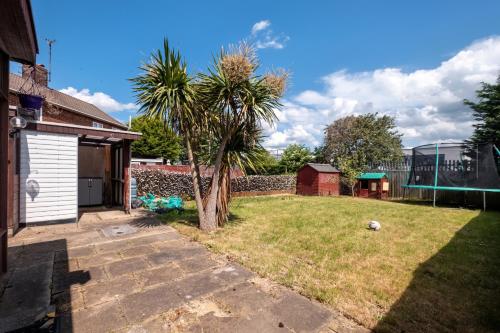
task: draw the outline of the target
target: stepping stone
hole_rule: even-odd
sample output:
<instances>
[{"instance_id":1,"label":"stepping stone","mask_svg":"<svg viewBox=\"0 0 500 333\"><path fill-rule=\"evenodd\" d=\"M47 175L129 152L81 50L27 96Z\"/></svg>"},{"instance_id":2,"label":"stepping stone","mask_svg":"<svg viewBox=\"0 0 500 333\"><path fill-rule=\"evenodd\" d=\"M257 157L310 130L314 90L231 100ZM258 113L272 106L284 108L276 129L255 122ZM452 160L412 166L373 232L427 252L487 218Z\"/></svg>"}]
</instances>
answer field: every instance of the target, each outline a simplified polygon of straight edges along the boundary
<instances>
[{"instance_id":1,"label":"stepping stone","mask_svg":"<svg viewBox=\"0 0 500 333\"><path fill-rule=\"evenodd\" d=\"M203 255L205 256L200 256L185 260L177 261L177 263L182 270L187 273L195 273L209 268L213 268L217 266L218 264L217 262L211 259L208 255Z\"/></svg>"},{"instance_id":2,"label":"stepping stone","mask_svg":"<svg viewBox=\"0 0 500 333\"><path fill-rule=\"evenodd\" d=\"M135 290L138 290L138 286L136 282L133 278L127 276L123 276L116 279L104 281L103 282L86 287L82 289L86 307L102 303L113 300L118 296L122 296L122 297L131 293Z\"/></svg>"},{"instance_id":3,"label":"stepping stone","mask_svg":"<svg viewBox=\"0 0 500 333\"><path fill-rule=\"evenodd\" d=\"M243 282L252 276L252 273L230 265L219 269L203 271L202 273L192 275L176 282L174 285L178 294L188 301L195 298L215 292L225 287Z\"/></svg>"},{"instance_id":4,"label":"stepping stone","mask_svg":"<svg viewBox=\"0 0 500 333\"><path fill-rule=\"evenodd\" d=\"M110 264L106 265L108 271L112 277L116 277L121 275L133 273L134 272L143 270L149 267L148 263L144 259L140 257L125 259L120 261L114 262Z\"/></svg>"},{"instance_id":5,"label":"stepping stone","mask_svg":"<svg viewBox=\"0 0 500 333\"><path fill-rule=\"evenodd\" d=\"M271 295L261 290L253 284L248 282L244 282L222 291L218 292L213 295L214 299L228 307L234 313L245 316L258 312L268 312L270 307L274 305L275 299Z\"/></svg>"},{"instance_id":6,"label":"stepping stone","mask_svg":"<svg viewBox=\"0 0 500 333\"><path fill-rule=\"evenodd\" d=\"M196 247L194 248L181 248L163 249L162 252L154 253L148 256L147 257L150 262L154 265L159 265L171 262L189 259L190 258L201 255L204 255L208 253L206 249Z\"/></svg>"},{"instance_id":7,"label":"stepping stone","mask_svg":"<svg viewBox=\"0 0 500 333\"><path fill-rule=\"evenodd\" d=\"M140 322L160 313L166 312L172 309L179 307L183 301L176 293L170 283L166 285L162 285L148 290L125 296L124 298L119 301L122 306L125 316L129 322L134 323Z\"/></svg>"},{"instance_id":8,"label":"stepping stone","mask_svg":"<svg viewBox=\"0 0 500 333\"><path fill-rule=\"evenodd\" d=\"M90 307L69 313L64 314L61 318L61 325L60 332L110 332L119 330L128 325L120 310L119 304L115 302L108 302L98 306Z\"/></svg>"},{"instance_id":9,"label":"stepping stone","mask_svg":"<svg viewBox=\"0 0 500 333\"><path fill-rule=\"evenodd\" d=\"M184 274L181 269L177 267L172 264L161 266L161 267L150 270L141 271L137 273L137 278L144 287L148 287L160 284L168 283L183 276Z\"/></svg>"},{"instance_id":10,"label":"stepping stone","mask_svg":"<svg viewBox=\"0 0 500 333\"><path fill-rule=\"evenodd\" d=\"M288 291L284 297L278 302L273 305L270 310L285 326L290 328L295 332L313 332L318 330L327 323L329 322L331 314L328 310L300 295Z\"/></svg>"}]
</instances>

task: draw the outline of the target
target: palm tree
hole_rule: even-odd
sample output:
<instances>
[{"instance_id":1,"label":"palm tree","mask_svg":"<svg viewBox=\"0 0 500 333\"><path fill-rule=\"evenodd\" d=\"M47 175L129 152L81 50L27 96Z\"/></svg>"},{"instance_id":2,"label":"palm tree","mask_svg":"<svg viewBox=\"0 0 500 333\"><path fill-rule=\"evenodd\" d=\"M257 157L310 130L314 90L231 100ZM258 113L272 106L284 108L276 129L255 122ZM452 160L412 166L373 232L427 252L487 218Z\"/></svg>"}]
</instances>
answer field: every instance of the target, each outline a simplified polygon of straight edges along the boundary
<instances>
[{"instance_id":1,"label":"palm tree","mask_svg":"<svg viewBox=\"0 0 500 333\"><path fill-rule=\"evenodd\" d=\"M231 199L231 171L234 167L238 167L246 174L247 170L257 171L263 168L268 153L261 145L262 137L262 130L255 124L246 125L242 124L236 130L234 134L227 143L222 160L219 178L219 189L216 206L217 216L217 226L222 227L229 218L229 206ZM206 153L202 159L208 164L213 164L214 157L210 149L203 147ZM220 145L220 138L215 138L210 144ZM211 192L211 188L204 199L204 205L206 205Z\"/></svg>"},{"instance_id":2,"label":"palm tree","mask_svg":"<svg viewBox=\"0 0 500 333\"><path fill-rule=\"evenodd\" d=\"M227 218L230 195L230 169L233 164L245 162L248 166L258 150L258 134L257 128L262 122L272 123L276 118L274 110L280 106L279 101L287 79L286 75L271 74L261 77L256 75L257 63L254 50L245 44L241 44L228 52L222 51L207 74L200 74L195 82L188 74L186 66L179 53L169 48L168 42L165 38L163 48L152 54L150 62L141 67L142 73L131 80L138 102L141 106L139 112L148 117L161 119L176 132L184 138L190 164L200 228L207 231L216 229L219 221L223 223ZM199 148L203 139L209 137L215 145L212 161L214 167L210 186L203 200L198 161Z\"/></svg>"},{"instance_id":3,"label":"palm tree","mask_svg":"<svg viewBox=\"0 0 500 333\"><path fill-rule=\"evenodd\" d=\"M150 118L160 118L178 134L184 138L192 176L196 204L201 227L205 218L203 207L201 191L201 180L196 155L193 151L193 142L196 142L195 133L203 126L204 118L204 112L196 107L193 80L187 73L187 67L180 54L169 47L168 40L164 39L163 49L152 53L150 62L140 67L142 73L136 77L131 79L138 104L140 104L139 112Z\"/></svg>"},{"instance_id":4,"label":"palm tree","mask_svg":"<svg viewBox=\"0 0 500 333\"><path fill-rule=\"evenodd\" d=\"M228 52L222 50L207 74L200 74L197 84L198 100L211 115L209 119L208 128L217 142L217 149L214 153L213 158L214 171L207 195L204 200L205 218L202 229L209 230L217 229L218 220L227 218L227 206L221 207L229 202L230 196L230 180L227 176L231 166L231 154L227 147L239 137L249 137L252 130L264 121L271 124L276 120L275 110L280 106L279 99L283 91L287 76L269 75L262 77L255 74L258 65L254 50L246 44L241 44ZM222 217L218 217L218 208L223 210ZM281 82L280 88L276 83ZM225 191L219 194L221 190Z\"/></svg>"}]
</instances>

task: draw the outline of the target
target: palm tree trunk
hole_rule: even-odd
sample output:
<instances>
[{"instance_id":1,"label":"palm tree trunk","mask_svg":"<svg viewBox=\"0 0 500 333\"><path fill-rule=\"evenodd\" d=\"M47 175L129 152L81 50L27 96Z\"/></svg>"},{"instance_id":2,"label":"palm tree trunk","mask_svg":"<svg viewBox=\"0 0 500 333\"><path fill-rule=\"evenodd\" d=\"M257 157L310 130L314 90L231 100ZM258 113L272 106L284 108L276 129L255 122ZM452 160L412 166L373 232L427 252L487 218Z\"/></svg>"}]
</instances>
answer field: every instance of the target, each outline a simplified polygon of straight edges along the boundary
<instances>
[{"instance_id":1,"label":"palm tree trunk","mask_svg":"<svg viewBox=\"0 0 500 333\"><path fill-rule=\"evenodd\" d=\"M217 202L219 191L219 182L223 157L225 148L230 134L226 134L219 147L214 165L214 172L213 170L211 185L207 195L208 199L206 203L204 224L200 224L200 228L205 231L211 231L217 229Z\"/></svg>"},{"instance_id":2,"label":"palm tree trunk","mask_svg":"<svg viewBox=\"0 0 500 333\"><path fill-rule=\"evenodd\" d=\"M185 136L185 142L189 160L191 173L193 182L193 188L197 210L198 210L199 223L200 229L203 224L204 226L205 216L203 205L201 191L201 178L199 172L199 167L196 162L194 156L190 140L191 140L189 131L186 131Z\"/></svg>"},{"instance_id":3,"label":"palm tree trunk","mask_svg":"<svg viewBox=\"0 0 500 333\"><path fill-rule=\"evenodd\" d=\"M218 192L216 206L216 218L218 227L222 227L228 219L229 213L229 205L231 198L230 170L227 164L223 163L220 174ZM206 195L203 199L204 210L206 209L212 188L210 182L210 186Z\"/></svg>"},{"instance_id":4,"label":"palm tree trunk","mask_svg":"<svg viewBox=\"0 0 500 333\"><path fill-rule=\"evenodd\" d=\"M231 199L231 166L224 163L223 169L221 174L220 187L217 203L217 222L219 227L222 227L229 218L229 206Z\"/></svg>"}]
</instances>

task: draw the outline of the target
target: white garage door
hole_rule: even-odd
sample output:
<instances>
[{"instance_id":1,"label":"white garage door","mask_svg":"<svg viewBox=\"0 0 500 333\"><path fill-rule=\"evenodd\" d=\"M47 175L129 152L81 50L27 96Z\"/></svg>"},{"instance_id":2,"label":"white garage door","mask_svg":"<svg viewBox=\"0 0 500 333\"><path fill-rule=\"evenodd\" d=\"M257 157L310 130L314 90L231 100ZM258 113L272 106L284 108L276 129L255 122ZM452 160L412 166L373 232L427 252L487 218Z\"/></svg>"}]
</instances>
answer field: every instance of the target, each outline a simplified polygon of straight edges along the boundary
<instances>
[{"instance_id":1,"label":"white garage door","mask_svg":"<svg viewBox=\"0 0 500 333\"><path fill-rule=\"evenodd\" d=\"M78 139L76 135L55 134L24 130L21 133L20 146L20 223L53 222L60 220L77 220L77 171Z\"/></svg>"}]
</instances>

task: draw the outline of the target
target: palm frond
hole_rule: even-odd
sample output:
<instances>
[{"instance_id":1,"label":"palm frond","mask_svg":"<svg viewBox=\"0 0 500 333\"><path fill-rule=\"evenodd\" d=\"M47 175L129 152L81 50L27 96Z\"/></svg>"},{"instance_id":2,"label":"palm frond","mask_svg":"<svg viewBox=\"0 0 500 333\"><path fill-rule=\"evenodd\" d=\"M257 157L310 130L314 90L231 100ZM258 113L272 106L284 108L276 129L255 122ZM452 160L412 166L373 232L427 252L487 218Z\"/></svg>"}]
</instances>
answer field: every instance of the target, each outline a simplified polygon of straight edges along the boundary
<instances>
[{"instance_id":1,"label":"palm frond","mask_svg":"<svg viewBox=\"0 0 500 333\"><path fill-rule=\"evenodd\" d=\"M140 67L141 74L131 79L137 102L140 106L139 113L152 118L162 118L173 130L180 131L182 126L187 126L195 121L195 108L193 107L195 98L195 93L192 83L193 79L188 75L186 63L182 59L180 53L170 48L167 39L164 39L163 50L158 50L152 53L150 61Z\"/></svg>"}]
</instances>

